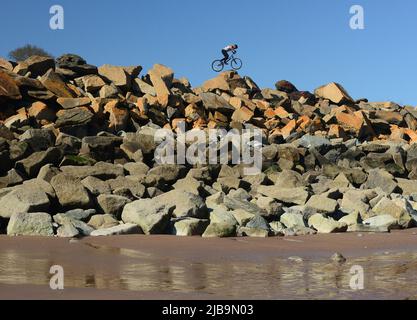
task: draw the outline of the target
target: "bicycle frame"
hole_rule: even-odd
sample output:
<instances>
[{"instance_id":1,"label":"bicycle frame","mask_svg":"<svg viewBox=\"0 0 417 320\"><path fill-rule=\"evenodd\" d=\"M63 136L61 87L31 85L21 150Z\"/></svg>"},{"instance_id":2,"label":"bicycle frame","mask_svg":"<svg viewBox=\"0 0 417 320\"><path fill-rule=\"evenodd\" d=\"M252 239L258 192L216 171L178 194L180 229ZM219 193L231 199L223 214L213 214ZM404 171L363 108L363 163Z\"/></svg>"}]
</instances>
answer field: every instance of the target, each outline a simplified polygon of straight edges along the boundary
<instances>
[{"instance_id":1,"label":"bicycle frame","mask_svg":"<svg viewBox=\"0 0 417 320\"><path fill-rule=\"evenodd\" d=\"M230 56L229 54L229 58L225 61L228 63L235 58L234 55L235 54L231 54Z\"/></svg>"}]
</instances>

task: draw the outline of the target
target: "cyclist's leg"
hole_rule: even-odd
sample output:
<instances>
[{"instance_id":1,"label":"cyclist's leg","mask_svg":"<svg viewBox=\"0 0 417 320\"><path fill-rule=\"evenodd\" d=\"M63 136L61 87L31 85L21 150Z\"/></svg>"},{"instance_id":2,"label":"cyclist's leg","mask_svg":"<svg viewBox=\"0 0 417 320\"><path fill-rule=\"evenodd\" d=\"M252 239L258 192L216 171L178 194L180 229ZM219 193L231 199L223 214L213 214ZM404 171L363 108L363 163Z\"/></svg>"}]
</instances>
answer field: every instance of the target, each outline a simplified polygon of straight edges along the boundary
<instances>
[{"instance_id":1,"label":"cyclist's leg","mask_svg":"<svg viewBox=\"0 0 417 320\"><path fill-rule=\"evenodd\" d=\"M227 59L229 58L229 55L227 51L226 50L222 50L222 53L224 57L222 60L224 63L227 63Z\"/></svg>"}]
</instances>

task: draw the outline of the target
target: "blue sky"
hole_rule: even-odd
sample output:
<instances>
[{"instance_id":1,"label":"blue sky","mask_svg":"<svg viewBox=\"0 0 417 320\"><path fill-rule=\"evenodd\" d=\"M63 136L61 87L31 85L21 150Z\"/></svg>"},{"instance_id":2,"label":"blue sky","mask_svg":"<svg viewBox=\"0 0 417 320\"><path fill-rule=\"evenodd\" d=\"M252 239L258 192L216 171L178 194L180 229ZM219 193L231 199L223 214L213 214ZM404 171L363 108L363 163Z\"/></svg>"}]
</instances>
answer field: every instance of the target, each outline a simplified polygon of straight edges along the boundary
<instances>
[{"instance_id":1,"label":"blue sky","mask_svg":"<svg viewBox=\"0 0 417 320\"><path fill-rule=\"evenodd\" d=\"M186 76L195 87L215 75L210 68L211 61L220 56L220 49L231 42L240 44L239 55L245 63L240 75L250 75L261 87L273 87L277 80L286 79L292 82L301 90L313 90L320 85L333 81L341 83L355 99L365 97L373 101L393 100L401 104L417 105L416 75L417 65L417 0L390 1L386 0L228 0L123 0L53 0L1 0L0 25L2 32L0 44L0 56L6 56L10 50L28 43L40 46L56 56L65 53L76 53L82 56L91 64L100 65L106 63L122 65L140 64L147 70L155 63L163 63L173 68L177 77ZM65 12L65 30L52 31L49 27L49 8L55 4L63 5ZM355 4L362 5L365 11L365 30L353 30L349 29L350 7Z\"/></svg>"}]
</instances>

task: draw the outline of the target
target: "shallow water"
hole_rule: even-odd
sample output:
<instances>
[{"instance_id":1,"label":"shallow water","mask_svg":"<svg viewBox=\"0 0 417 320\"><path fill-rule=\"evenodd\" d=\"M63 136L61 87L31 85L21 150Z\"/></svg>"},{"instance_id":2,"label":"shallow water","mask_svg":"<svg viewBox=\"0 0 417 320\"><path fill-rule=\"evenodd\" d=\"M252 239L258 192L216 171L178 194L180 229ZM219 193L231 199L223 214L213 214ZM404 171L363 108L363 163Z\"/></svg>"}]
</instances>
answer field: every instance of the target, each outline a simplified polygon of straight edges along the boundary
<instances>
[{"instance_id":1,"label":"shallow water","mask_svg":"<svg viewBox=\"0 0 417 320\"><path fill-rule=\"evenodd\" d=\"M417 253L396 253L382 252L370 256L349 259L344 263L335 263L326 258L312 259L295 257L291 258L261 258L254 261L245 261L233 259L213 262L203 262L187 257L166 258L137 250L118 248L81 242L72 245L80 255L74 260L74 254L67 256L60 250L52 249L39 252L32 252L14 248L0 251L0 285L20 285L22 291L28 284L48 288L50 277L49 270L52 265L62 265L65 273L65 288L90 288L98 290L112 290L116 294L121 291L138 292L158 292L157 298L164 298L165 294L180 293L191 299L201 297L207 298L242 299L411 299L417 298ZM364 290L353 290L350 286L352 276L349 271L356 264L364 269Z\"/></svg>"}]
</instances>

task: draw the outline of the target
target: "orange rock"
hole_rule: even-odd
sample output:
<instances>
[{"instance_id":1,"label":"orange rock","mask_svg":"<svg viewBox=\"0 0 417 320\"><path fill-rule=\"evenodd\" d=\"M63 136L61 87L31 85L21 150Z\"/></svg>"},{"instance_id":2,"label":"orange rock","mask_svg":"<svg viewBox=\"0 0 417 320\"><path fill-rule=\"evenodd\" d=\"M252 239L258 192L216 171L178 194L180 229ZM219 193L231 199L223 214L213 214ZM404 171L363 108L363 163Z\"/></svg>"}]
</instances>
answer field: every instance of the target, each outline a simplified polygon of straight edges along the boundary
<instances>
[{"instance_id":1,"label":"orange rock","mask_svg":"<svg viewBox=\"0 0 417 320\"><path fill-rule=\"evenodd\" d=\"M391 125L390 127L391 131L390 140L396 141L401 140L403 140L404 136L404 129L402 128L400 128L396 125Z\"/></svg>"},{"instance_id":2,"label":"orange rock","mask_svg":"<svg viewBox=\"0 0 417 320\"><path fill-rule=\"evenodd\" d=\"M253 99L252 102L254 102L259 110L265 110L265 111L271 107L270 103L266 101L257 99Z\"/></svg>"},{"instance_id":3,"label":"orange rock","mask_svg":"<svg viewBox=\"0 0 417 320\"><path fill-rule=\"evenodd\" d=\"M76 95L70 87L64 82L60 76L51 69L47 72L47 73L43 75L40 81L42 82L42 83L46 88L57 96L60 97L72 98L76 97Z\"/></svg>"},{"instance_id":4,"label":"orange rock","mask_svg":"<svg viewBox=\"0 0 417 320\"><path fill-rule=\"evenodd\" d=\"M308 116L304 115L300 117L299 117L297 121L297 125L300 129L305 130L308 125L311 124L312 121Z\"/></svg>"},{"instance_id":5,"label":"orange rock","mask_svg":"<svg viewBox=\"0 0 417 320\"><path fill-rule=\"evenodd\" d=\"M6 72L2 72L0 68L0 98L5 97L10 99L17 100L22 98L20 91L13 78L9 76Z\"/></svg>"},{"instance_id":6,"label":"orange rock","mask_svg":"<svg viewBox=\"0 0 417 320\"><path fill-rule=\"evenodd\" d=\"M235 111L232 116L232 120L237 122L242 123L250 121L254 115L253 111L246 107L241 107L241 108Z\"/></svg>"},{"instance_id":7,"label":"orange rock","mask_svg":"<svg viewBox=\"0 0 417 320\"><path fill-rule=\"evenodd\" d=\"M172 83L173 79L173 70L163 65L155 64L152 69L148 72L151 81L156 92L159 104L164 108L168 106L169 101L169 97L171 94L170 87Z\"/></svg>"},{"instance_id":8,"label":"orange rock","mask_svg":"<svg viewBox=\"0 0 417 320\"><path fill-rule=\"evenodd\" d=\"M327 99L337 104L339 104L343 102L353 102L353 100L343 87L339 84L334 82L320 87L315 90L315 95L322 98Z\"/></svg>"},{"instance_id":9,"label":"orange rock","mask_svg":"<svg viewBox=\"0 0 417 320\"><path fill-rule=\"evenodd\" d=\"M223 73L221 73L221 74L214 78L206 81L202 86L203 91L214 91L217 89L224 91L230 91L230 87L228 82L227 79L227 74Z\"/></svg>"},{"instance_id":10,"label":"orange rock","mask_svg":"<svg viewBox=\"0 0 417 320\"><path fill-rule=\"evenodd\" d=\"M229 104L233 106L236 109L240 109L243 105L243 103L242 99L241 99L237 97L231 97L229 100Z\"/></svg>"},{"instance_id":11,"label":"orange rock","mask_svg":"<svg viewBox=\"0 0 417 320\"><path fill-rule=\"evenodd\" d=\"M228 117L217 111L215 111L214 116L214 121L219 122L227 123L228 121Z\"/></svg>"},{"instance_id":12,"label":"orange rock","mask_svg":"<svg viewBox=\"0 0 417 320\"><path fill-rule=\"evenodd\" d=\"M282 119L285 118L289 118L290 116L290 115L283 107L279 106L277 107L276 107L274 111L275 115L276 115L280 118Z\"/></svg>"},{"instance_id":13,"label":"orange rock","mask_svg":"<svg viewBox=\"0 0 417 320\"><path fill-rule=\"evenodd\" d=\"M269 107L266 111L265 109L264 116L269 119L275 118L275 113L274 109L270 108Z\"/></svg>"},{"instance_id":14,"label":"orange rock","mask_svg":"<svg viewBox=\"0 0 417 320\"><path fill-rule=\"evenodd\" d=\"M342 127L341 126L336 124L332 124L329 129L328 136L332 138L341 138L345 139L346 138L346 134Z\"/></svg>"},{"instance_id":15,"label":"orange rock","mask_svg":"<svg viewBox=\"0 0 417 320\"><path fill-rule=\"evenodd\" d=\"M340 125L341 125L345 127L356 129L354 130L359 131L362 127L364 123L364 119L361 117L356 116L358 115L353 114L343 113L341 112L336 114L336 118Z\"/></svg>"},{"instance_id":16,"label":"orange rock","mask_svg":"<svg viewBox=\"0 0 417 320\"><path fill-rule=\"evenodd\" d=\"M7 60L0 57L0 68L1 68L5 69L9 71L13 71L13 67L14 68L11 62Z\"/></svg>"},{"instance_id":17,"label":"orange rock","mask_svg":"<svg viewBox=\"0 0 417 320\"><path fill-rule=\"evenodd\" d=\"M276 119L270 119L266 121L265 122L264 124L267 129L270 130L277 128L280 123L280 121Z\"/></svg>"},{"instance_id":18,"label":"orange rock","mask_svg":"<svg viewBox=\"0 0 417 320\"><path fill-rule=\"evenodd\" d=\"M285 140L288 136L289 136L295 131L296 127L296 120L291 120L285 127L281 129L281 133Z\"/></svg>"},{"instance_id":19,"label":"orange rock","mask_svg":"<svg viewBox=\"0 0 417 320\"><path fill-rule=\"evenodd\" d=\"M404 129L404 134L408 136L410 139L410 143L417 143L417 132L410 129Z\"/></svg>"},{"instance_id":20,"label":"orange rock","mask_svg":"<svg viewBox=\"0 0 417 320\"><path fill-rule=\"evenodd\" d=\"M8 128L9 128L16 125L25 125L29 123L29 118L26 112L26 110L25 108L21 108L17 110L17 114L14 115L8 118L4 121L4 125Z\"/></svg>"},{"instance_id":21,"label":"orange rock","mask_svg":"<svg viewBox=\"0 0 417 320\"><path fill-rule=\"evenodd\" d=\"M47 106L45 103L41 102L34 102L29 108L27 111L29 117L31 117L37 120L40 124L44 125L45 124L54 122L56 118L56 111L53 109Z\"/></svg>"},{"instance_id":22,"label":"orange rock","mask_svg":"<svg viewBox=\"0 0 417 320\"><path fill-rule=\"evenodd\" d=\"M206 128L207 126L207 122L202 118L200 118L195 121L194 120L193 127L193 128L198 129Z\"/></svg>"},{"instance_id":23,"label":"orange rock","mask_svg":"<svg viewBox=\"0 0 417 320\"><path fill-rule=\"evenodd\" d=\"M117 100L111 100L111 101L107 103L104 107L104 111L109 114L109 128L115 132L119 131L124 130L126 129L130 114L128 110L124 108L119 108L119 101Z\"/></svg>"}]
</instances>

